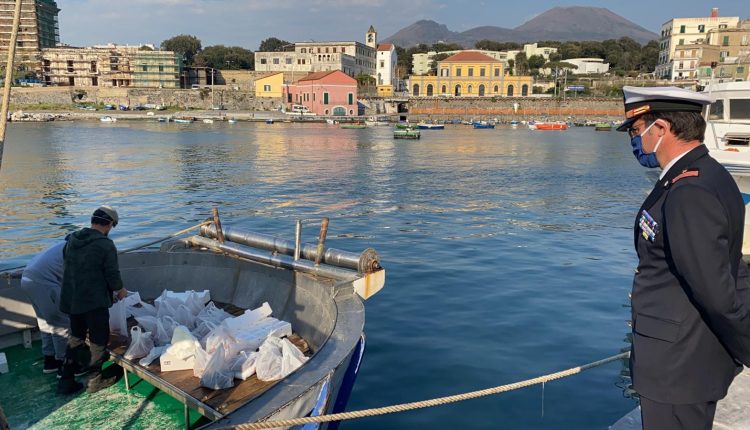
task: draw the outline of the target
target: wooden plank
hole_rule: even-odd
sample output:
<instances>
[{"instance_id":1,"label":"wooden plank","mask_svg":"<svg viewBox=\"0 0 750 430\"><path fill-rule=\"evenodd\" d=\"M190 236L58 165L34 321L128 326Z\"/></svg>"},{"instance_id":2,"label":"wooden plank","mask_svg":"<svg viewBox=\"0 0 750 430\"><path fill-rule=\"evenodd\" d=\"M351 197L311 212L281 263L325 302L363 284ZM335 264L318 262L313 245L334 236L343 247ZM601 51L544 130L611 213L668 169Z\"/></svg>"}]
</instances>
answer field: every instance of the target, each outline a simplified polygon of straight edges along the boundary
<instances>
[{"instance_id":1,"label":"wooden plank","mask_svg":"<svg viewBox=\"0 0 750 430\"><path fill-rule=\"evenodd\" d=\"M256 374L244 381L234 379L235 387L219 390L213 390L200 386L200 379L193 376L193 370L161 372L160 364L158 359L146 367L139 366L136 360L127 360L123 358L128 364L142 368L148 377L156 381L165 381L177 388L196 401L224 414L230 413L260 395L279 381L266 382L258 380ZM122 357L127 349L129 338L111 333L108 348L111 352ZM311 356L311 350L308 343L297 334L293 334L287 338L307 356ZM216 306L235 316L242 314L245 310L230 304L214 302ZM138 324L132 316L128 321L128 329Z\"/></svg>"}]
</instances>

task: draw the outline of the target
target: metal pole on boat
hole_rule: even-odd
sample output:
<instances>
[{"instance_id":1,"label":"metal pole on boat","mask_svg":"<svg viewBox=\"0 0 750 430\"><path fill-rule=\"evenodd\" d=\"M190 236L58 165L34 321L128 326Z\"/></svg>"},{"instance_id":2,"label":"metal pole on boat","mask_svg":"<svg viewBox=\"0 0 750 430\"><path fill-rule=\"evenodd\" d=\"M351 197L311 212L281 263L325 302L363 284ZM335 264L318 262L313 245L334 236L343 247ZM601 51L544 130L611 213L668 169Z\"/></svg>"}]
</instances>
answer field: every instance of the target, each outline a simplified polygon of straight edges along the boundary
<instances>
[{"instance_id":1,"label":"metal pole on boat","mask_svg":"<svg viewBox=\"0 0 750 430\"><path fill-rule=\"evenodd\" d=\"M315 265L319 266L323 256L324 244L327 234L328 227L329 223L329 218L325 216L322 220L321 225L319 240L317 247L317 254L315 260Z\"/></svg>"},{"instance_id":2,"label":"metal pole on boat","mask_svg":"<svg viewBox=\"0 0 750 430\"><path fill-rule=\"evenodd\" d=\"M221 225L221 222L219 217L218 208L213 207L215 208L212 209L213 220L215 227L216 225L217 239L218 239L220 243L224 243L225 239Z\"/></svg>"},{"instance_id":3,"label":"metal pole on boat","mask_svg":"<svg viewBox=\"0 0 750 430\"><path fill-rule=\"evenodd\" d=\"M296 220L295 239L295 243L294 260L297 261L300 259L301 249L301 244L302 224L302 220Z\"/></svg>"},{"instance_id":4,"label":"metal pole on boat","mask_svg":"<svg viewBox=\"0 0 750 430\"><path fill-rule=\"evenodd\" d=\"M9 103L11 88L14 66L14 60L21 12L22 0L16 0L12 30L8 46L8 57L6 65L6 70L3 94L2 103L0 107L0 170L2 167L2 162L5 138L8 115Z\"/></svg>"}]
</instances>

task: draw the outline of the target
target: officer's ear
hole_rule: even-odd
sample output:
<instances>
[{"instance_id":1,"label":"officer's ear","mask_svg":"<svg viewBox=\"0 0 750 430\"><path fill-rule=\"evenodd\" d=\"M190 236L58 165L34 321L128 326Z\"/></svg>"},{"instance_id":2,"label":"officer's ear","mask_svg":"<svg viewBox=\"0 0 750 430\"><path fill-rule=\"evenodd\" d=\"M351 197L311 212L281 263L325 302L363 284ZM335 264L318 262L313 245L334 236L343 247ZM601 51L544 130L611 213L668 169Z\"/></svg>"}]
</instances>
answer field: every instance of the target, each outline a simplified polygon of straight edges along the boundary
<instances>
[{"instance_id":1,"label":"officer's ear","mask_svg":"<svg viewBox=\"0 0 750 430\"><path fill-rule=\"evenodd\" d=\"M671 131L671 124L667 121L662 119L658 119L654 121L654 126L657 130L657 135L661 137L662 136L664 136L667 132Z\"/></svg>"}]
</instances>

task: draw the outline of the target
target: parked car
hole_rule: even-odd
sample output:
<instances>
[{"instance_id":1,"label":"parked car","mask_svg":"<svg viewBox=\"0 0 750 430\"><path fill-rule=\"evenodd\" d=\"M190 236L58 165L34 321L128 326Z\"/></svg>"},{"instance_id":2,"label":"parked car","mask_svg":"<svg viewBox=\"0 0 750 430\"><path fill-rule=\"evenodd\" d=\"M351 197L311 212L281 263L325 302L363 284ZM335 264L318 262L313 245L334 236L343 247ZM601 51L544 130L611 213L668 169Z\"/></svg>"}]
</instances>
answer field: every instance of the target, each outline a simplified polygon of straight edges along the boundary
<instances>
[{"instance_id":1,"label":"parked car","mask_svg":"<svg viewBox=\"0 0 750 430\"><path fill-rule=\"evenodd\" d=\"M148 109L146 107L140 104L138 104L134 106L133 109L134 110L140 111Z\"/></svg>"},{"instance_id":2,"label":"parked car","mask_svg":"<svg viewBox=\"0 0 750 430\"><path fill-rule=\"evenodd\" d=\"M119 110L124 111L130 110L128 109L130 108L126 105L119 105Z\"/></svg>"}]
</instances>

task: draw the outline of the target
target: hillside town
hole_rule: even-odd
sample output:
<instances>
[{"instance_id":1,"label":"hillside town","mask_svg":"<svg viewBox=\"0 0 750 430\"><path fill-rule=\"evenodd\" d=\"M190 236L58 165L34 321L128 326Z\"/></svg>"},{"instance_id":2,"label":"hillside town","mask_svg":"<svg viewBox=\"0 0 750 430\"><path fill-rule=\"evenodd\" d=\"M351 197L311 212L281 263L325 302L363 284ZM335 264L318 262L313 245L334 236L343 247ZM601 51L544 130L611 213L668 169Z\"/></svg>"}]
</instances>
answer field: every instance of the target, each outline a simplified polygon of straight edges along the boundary
<instances>
[{"instance_id":1,"label":"hillside town","mask_svg":"<svg viewBox=\"0 0 750 430\"><path fill-rule=\"evenodd\" d=\"M642 46L628 37L600 42L548 42L523 43L483 40L470 47L440 42L430 45L399 46L389 41L381 41L375 26L370 26L359 40L303 41L289 42L269 36L256 51L237 47L211 46L203 48L196 36L178 35L159 44L125 45L110 43L78 48L61 43L58 15L62 12L55 0L31 0L23 2L23 17L17 43L14 84L22 87L67 89L77 95L79 104L107 104L127 109L144 105L172 106L176 108L303 111L322 116L348 117L376 113L394 113L399 104L379 103L378 100L498 98L549 98L618 96L621 86L635 80L642 85L666 84L701 89L712 77L730 81L747 80L750 74L750 20L720 16L717 7L704 17L674 17L663 23L657 38ZM48 91L35 98L29 89L25 97L13 99L18 107L35 102L50 107L65 101ZM0 0L0 22L8 29L13 18L13 0ZM10 31L0 33L0 56L6 56ZM198 90L199 95L177 95L180 90ZM241 93L244 103L236 103Z\"/></svg>"}]
</instances>

